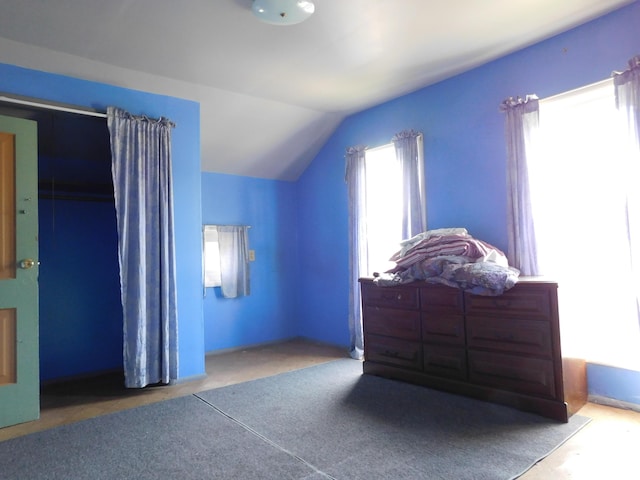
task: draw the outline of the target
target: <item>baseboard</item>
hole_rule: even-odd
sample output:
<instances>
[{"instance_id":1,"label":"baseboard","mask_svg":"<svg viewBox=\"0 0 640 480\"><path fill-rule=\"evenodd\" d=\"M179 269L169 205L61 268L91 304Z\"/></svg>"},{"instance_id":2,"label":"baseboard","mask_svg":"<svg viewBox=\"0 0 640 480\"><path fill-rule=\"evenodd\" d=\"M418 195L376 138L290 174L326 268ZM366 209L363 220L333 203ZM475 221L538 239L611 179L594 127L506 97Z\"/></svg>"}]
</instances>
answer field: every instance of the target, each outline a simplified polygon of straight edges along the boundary
<instances>
[{"instance_id":1,"label":"baseboard","mask_svg":"<svg viewBox=\"0 0 640 480\"><path fill-rule=\"evenodd\" d=\"M588 400L589 402L601 405L608 406L621 409L630 410L640 413L640 405L635 403L627 402L602 396L596 395L589 395Z\"/></svg>"},{"instance_id":2,"label":"baseboard","mask_svg":"<svg viewBox=\"0 0 640 480\"><path fill-rule=\"evenodd\" d=\"M271 346L272 345L277 345L277 344L297 339L297 337L291 337L293 338L282 339L271 341L248 344L231 347L223 348L206 352L204 356L212 356L230 353L236 352L244 350Z\"/></svg>"},{"instance_id":3,"label":"baseboard","mask_svg":"<svg viewBox=\"0 0 640 480\"><path fill-rule=\"evenodd\" d=\"M203 374L200 374L182 378L171 380L170 380L168 385L178 385L183 383L201 380L208 378L206 373Z\"/></svg>"},{"instance_id":4,"label":"baseboard","mask_svg":"<svg viewBox=\"0 0 640 480\"><path fill-rule=\"evenodd\" d=\"M256 343L214 350L206 352L205 356L211 356L235 352L249 349L253 349L272 346L288 342L299 341L308 342L317 345L321 345L329 347L342 348L348 353L348 347L321 341L303 336L296 336L294 337L285 338L272 341Z\"/></svg>"}]
</instances>

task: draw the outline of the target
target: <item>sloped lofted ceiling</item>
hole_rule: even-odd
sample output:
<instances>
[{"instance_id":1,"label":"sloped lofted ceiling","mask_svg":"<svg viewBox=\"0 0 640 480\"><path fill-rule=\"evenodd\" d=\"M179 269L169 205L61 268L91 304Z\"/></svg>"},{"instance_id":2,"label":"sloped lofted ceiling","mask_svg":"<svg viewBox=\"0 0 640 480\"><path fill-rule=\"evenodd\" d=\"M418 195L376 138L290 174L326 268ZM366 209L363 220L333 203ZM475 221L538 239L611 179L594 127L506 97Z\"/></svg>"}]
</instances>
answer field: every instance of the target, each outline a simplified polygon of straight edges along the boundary
<instances>
[{"instance_id":1,"label":"sloped lofted ceiling","mask_svg":"<svg viewBox=\"0 0 640 480\"><path fill-rule=\"evenodd\" d=\"M634 0L315 0L316 12L308 21L292 26L275 26L259 22L251 13L251 0L0 0L0 62L198 101L201 105L201 142L202 170L273 179L296 180L345 116L444 79L574 27L630 3Z\"/></svg>"}]
</instances>

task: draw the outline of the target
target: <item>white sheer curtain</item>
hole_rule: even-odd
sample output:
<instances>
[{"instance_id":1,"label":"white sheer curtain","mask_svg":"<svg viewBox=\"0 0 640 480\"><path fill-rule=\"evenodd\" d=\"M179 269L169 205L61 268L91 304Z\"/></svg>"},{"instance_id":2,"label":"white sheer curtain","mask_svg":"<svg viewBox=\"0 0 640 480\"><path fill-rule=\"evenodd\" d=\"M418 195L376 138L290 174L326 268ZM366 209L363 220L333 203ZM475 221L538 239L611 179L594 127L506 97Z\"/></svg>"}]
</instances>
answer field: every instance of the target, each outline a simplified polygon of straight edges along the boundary
<instances>
[{"instance_id":1,"label":"white sheer curtain","mask_svg":"<svg viewBox=\"0 0 640 480\"><path fill-rule=\"evenodd\" d=\"M631 151L628 156L628 173L623 180L627 180L626 197L626 211L627 237L631 262L632 281L636 299L636 308L639 325L640 323L640 189L639 185L640 181L640 56L636 56L629 61L629 69L621 73L614 74L614 82L617 108L625 117L631 144Z\"/></svg>"},{"instance_id":2,"label":"white sheer curtain","mask_svg":"<svg viewBox=\"0 0 640 480\"><path fill-rule=\"evenodd\" d=\"M501 103L501 110L506 113L505 132L507 148L507 216L508 248L507 255L510 265L520 270L522 275L539 275L539 270L529 180L528 158L531 154L534 140L539 123L539 108L538 99L534 96L528 96L524 99L510 97Z\"/></svg>"},{"instance_id":3,"label":"white sheer curtain","mask_svg":"<svg viewBox=\"0 0 640 480\"><path fill-rule=\"evenodd\" d=\"M250 295L250 276L248 242L248 226L217 226L220 261L221 289L223 297L228 298L233 298Z\"/></svg>"},{"instance_id":4,"label":"white sheer curtain","mask_svg":"<svg viewBox=\"0 0 640 480\"><path fill-rule=\"evenodd\" d=\"M156 120L134 116L116 107L108 107L107 120L111 140L112 166L118 235L118 243L124 327L124 355L125 387L140 388L150 384L165 383L177 379L178 361L174 226L171 157L171 122L165 119Z\"/></svg>"},{"instance_id":5,"label":"white sheer curtain","mask_svg":"<svg viewBox=\"0 0 640 480\"><path fill-rule=\"evenodd\" d=\"M350 356L357 359L363 358L364 351L360 286L358 280L363 272L368 271L367 232L367 227L366 177L365 146L348 147L346 154L346 165L345 180L347 184L348 198L349 246L349 310Z\"/></svg>"},{"instance_id":6,"label":"white sheer curtain","mask_svg":"<svg viewBox=\"0 0 640 480\"><path fill-rule=\"evenodd\" d=\"M423 134L414 130L408 130L396 134L393 138L397 160L401 163L403 192L402 227L402 239L408 239L426 230L427 221L426 214L426 194L424 174L423 143Z\"/></svg>"}]
</instances>

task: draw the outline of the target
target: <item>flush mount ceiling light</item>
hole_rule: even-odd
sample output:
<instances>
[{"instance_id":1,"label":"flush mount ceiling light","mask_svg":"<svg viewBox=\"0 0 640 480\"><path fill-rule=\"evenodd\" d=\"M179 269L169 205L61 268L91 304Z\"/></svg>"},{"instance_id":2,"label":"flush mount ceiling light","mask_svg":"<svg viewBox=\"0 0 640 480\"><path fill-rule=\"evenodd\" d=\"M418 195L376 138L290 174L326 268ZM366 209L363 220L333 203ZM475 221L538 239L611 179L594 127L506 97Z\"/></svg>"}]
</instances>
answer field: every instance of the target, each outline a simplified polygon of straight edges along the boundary
<instances>
[{"instance_id":1,"label":"flush mount ceiling light","mask_svg":"<svg viewBox=\"0 0 640 480\"><path fill-rule=\"evenodd\" d=\"M278 25L291 25L299 23L307 19L314 13L315 9L314 3L309 0L253 0L252 11L259 19L267 23Z\"/></svg>"}]
</instances>

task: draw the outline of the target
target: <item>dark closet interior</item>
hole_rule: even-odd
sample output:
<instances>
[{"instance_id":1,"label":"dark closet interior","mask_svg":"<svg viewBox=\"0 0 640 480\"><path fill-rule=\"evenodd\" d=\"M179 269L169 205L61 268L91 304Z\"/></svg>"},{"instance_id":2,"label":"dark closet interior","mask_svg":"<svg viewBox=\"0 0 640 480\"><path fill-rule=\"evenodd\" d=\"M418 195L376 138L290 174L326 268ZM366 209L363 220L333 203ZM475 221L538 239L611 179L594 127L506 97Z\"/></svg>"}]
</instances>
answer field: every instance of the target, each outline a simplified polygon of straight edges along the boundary
<instances>
[{"instance_id":1,"label":"dark closet interior","mask_svg":"<svg viewBox=\"0 0 640 480\"><path fill-rule=\"evenodd\" d=\"M0 103L0 114L33 120L38 124L39 249L40 375L42 383L122 369L122 313L117 252L117 237L109 139L106 119L44 109Z\"/></svg>"}]
</instances>

